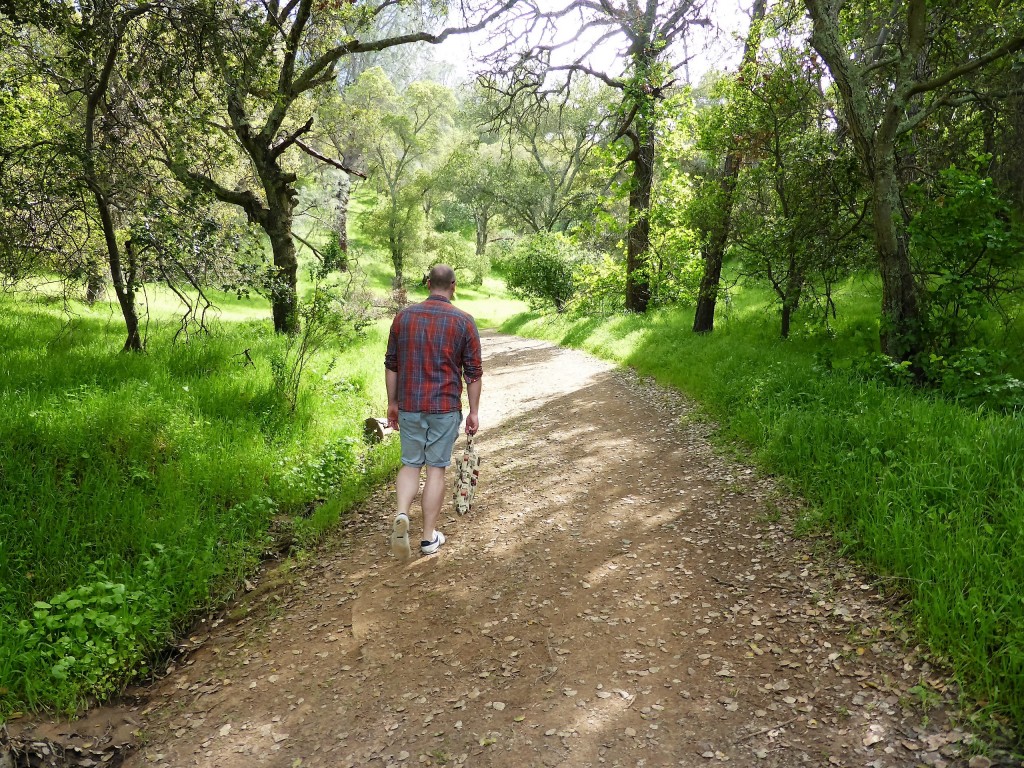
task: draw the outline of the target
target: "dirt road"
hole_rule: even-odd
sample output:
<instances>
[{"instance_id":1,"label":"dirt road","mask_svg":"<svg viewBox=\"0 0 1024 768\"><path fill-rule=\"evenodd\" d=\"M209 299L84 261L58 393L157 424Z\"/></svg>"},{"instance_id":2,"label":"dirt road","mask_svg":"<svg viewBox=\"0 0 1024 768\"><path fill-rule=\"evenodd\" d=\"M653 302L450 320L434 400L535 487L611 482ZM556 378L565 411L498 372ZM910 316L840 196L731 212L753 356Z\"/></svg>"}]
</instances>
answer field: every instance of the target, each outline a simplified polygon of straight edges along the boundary
<instances>
[{"instance_id":1,"label":"dirt road","mask_svg":"<svg viewBox=\"0 0 1024 768\"><path fill-rule=\"evenodd\" d=\"M487 336L480 450L484 462L475 511L467 517L442 516L448 543L439 554L400 565L387 548L394 493L383 489L318 555L291 572L291 584L255 593L227 619L182 664L149 692L133 714L148 742L125 762L129 766L281 767L410 766L712 766L875 766L964 765L962 732L949 726L937 691L946 685L911 648L872 585L819 541L791 538L793 501L768 479L714 451L707 438L711 426L694 417L687 401L585 355L518 338Z\"/></svg>"}]
</instances>

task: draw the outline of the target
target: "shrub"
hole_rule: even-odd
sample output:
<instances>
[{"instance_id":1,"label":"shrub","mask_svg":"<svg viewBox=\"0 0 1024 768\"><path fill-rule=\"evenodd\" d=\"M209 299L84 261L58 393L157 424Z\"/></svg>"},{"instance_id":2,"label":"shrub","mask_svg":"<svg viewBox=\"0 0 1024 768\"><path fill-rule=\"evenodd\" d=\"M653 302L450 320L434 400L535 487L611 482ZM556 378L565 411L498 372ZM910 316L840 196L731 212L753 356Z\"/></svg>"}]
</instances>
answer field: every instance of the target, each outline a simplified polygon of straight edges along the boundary
<instances>
[{"instance_id":1,"label":"shrub","mask_svg":"<svg viewBox=\"0 0 1024 768\"><path fill-rule=\"evenodd\" d=\"M284 351L270 360L274 384L292 413L296 410L302 381L312 359L327 349L332 348L340 351L355 344L363 335L363 330L374 320L368 297L354 288L352 284L316 283L311 298L300 307L301 329L299 333L288 337Z\"/></svg>"},{"instance_id":2,"label":"shrub","mask_svg":"<svg viewBox=\"0 0 1024 768\"><path fill-rule=\"evenodd\" d=\"M166 640L169 633L170 599L156 590L131 589L127 584L108 579L101 560L88 567L84 583L55 595L48 600L35 602L31 619L22 619L15 630L21 645L20 665L24 672L51 689L51 694L61 708L73 708L84 694L102 701L121 690L125 683L148 672L147 655ZM155 556L143 559L143 567L150 581L159 581L156 570L164 548L155 544Z\"/></svg>"},{"instance_id":3,"label":"shrub","mask_svg":"<svg viewBox=\"0 0 1024 768\"><path fill-rule=\"evenodd\" d=\"M910 225L911 243L916 270L924 278L923 315L922 329L929 353L945 355L976 343L978 322L991 313L1003 314L1000 304L1019 289L1024 250L1024 231L1012 222L1010 207L998 194L992 180L952 166L940 174L932 189L915 188L912 195L922 208Z\"/></svg>"},{"instance_id":4,"label":"shrub","mask_svg":"<svg viewBox=\"0 0 1024 768\"><path fill-rule=\"evenodd\" d=\"M925 370L931 381L949 398L964 405L975 407L981 406L1006 412L1024 411L1024 382L1002 371L1007 355L1001 351L985 350L969 347L947 357L932 355Z\"/></svg>"},{"instance_id":5,"label":"shrub","mask_svg":"<svg viewBox=\"0 0 1024 768\"><path fill-rule=\"evenodd\" d=\"M582 260L582 252L563 234L543 232L521 239L515 246L511 255L504 262L504 272L509 291L515 296L525 300L537 308L551 304L557 312L563 312L576 291L575 268Z\"/></svg>"},{"instance_id":6,"label":"shrub","mask_svg":"<svg viewBox=\"0 0 1024 768\"><path fill-rule=\"evenodd\" d=\"M573 310L583 313L605 316L624 309L625 288L626 282L625 265L606 255L599 261L590 262L582 261L575 265L574 281L576 289L576 294L572 303Z\"/></svg>"},{"instance_id":7,"label":"shrub","mask_svg":"<svg viewBox=\"0 0 1024 768\"><path fill-rule=\"evenodd\" d=\"M348 268L348 255L342 248L339 233L336 231L331 231L328 235L326 244L323 247L321 253L322 261L321 270L324 277L332 271L345 272Z\"/></svg>"},{"instance_id":8,"label":"shrub","mask_svg":"<svg viewBox=\"0 0 1024 768\"><path fill-rule=\"evenodd\" d=\"M515 249L516 239L511 233L505 232L498 238L492 241L487 244L486 253L487 257L492 269L502 275L505 275L505 268Z\"/></svg>"}]
</instances>

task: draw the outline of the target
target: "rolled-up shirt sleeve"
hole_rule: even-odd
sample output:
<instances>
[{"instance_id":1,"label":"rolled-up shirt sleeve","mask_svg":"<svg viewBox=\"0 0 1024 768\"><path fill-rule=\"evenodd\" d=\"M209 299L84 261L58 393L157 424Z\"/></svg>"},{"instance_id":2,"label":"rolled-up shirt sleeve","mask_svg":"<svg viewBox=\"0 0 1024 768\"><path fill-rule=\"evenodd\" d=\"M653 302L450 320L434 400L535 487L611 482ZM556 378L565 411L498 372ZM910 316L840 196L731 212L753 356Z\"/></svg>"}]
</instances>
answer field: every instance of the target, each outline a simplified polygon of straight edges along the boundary
<instances>
[{"instance_id":1,"label":"rolled-up shirt sleeve","mask_svg":"<svg viewBox=\"0 0 1024 768\"><path fill-rule=\"evenodd\" d=\"M392 324L390 332L384 360L385 368L398 373L398 317L396 317Z\"/></svg>"},{"instance_id":2,"label":"rolled-up shirt sleeve","mask_svg":"<svg viewBox=\"0 0 1024 768\"><path fill-rule=\"evenodd\" d=\"M464 378L467 383L472 383L482 378L483 372L482 361L481 344L478 330L475 324L471 322L467 330L468 337L464 349L462 365Z\"/></svg>"}]
</instances>

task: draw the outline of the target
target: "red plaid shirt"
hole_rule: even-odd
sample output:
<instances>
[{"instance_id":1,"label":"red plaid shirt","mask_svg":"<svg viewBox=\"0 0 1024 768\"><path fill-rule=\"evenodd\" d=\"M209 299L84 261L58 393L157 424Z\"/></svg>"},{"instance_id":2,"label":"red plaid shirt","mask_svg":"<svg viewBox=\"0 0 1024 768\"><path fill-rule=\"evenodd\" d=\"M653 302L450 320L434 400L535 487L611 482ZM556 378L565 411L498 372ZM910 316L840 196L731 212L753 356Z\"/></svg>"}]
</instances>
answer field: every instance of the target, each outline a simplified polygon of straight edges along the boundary
<instances>
[{"instance_id":1,"label":"red plaid shirt","mask_svg":"<svg viewBox=\"0 0 1024 768\"><path fill-rule=\"evenodd\" d=\"M471 384L482 377L481 348L479 334L473 319L469 314L455 307L444 297L432 294L424 301L401 310L392 323L385 359L385 368L398 373L398 409L407 412L442 413L461 411L462 379Z\"/></svg>"}]
</instances>

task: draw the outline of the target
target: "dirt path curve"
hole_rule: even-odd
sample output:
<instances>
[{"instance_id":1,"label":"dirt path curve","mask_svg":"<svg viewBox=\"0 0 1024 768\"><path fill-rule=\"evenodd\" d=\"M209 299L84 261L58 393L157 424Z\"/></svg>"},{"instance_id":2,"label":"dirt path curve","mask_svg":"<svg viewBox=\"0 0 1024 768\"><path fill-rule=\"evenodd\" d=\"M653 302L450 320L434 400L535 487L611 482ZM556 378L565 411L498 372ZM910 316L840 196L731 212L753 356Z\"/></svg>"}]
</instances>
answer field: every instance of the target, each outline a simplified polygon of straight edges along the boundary
<instances>
[{"instance_id":1,"label":"dirt path curve","mask_svg":"<svg viewBox=\"0 0 1024 768\"><path fill-rule=\"evenodd\" d=\"M922 710L922 701L939 697L907 693L921 681L943 684L902 640L875 591L847 564L789 536L791 502L766 478L712 451L707 425L691 417L685 400L582 354L530 340L489 335L484 339L486 375L479 446L484 462L475 512L457 520L445 506L443 529L450 540L440 554L400 565L387 548L394 493L383 489L319 555L294 571L292 584L275 592L252 592L244 620L225 620L189 658L148 693L148 704L136 714L149 741L125 765L296 768L362 766L646 766L898 766L967 764L955 756L965 735L948 727L944 709Z\"/></svg>"}]
</instances>

